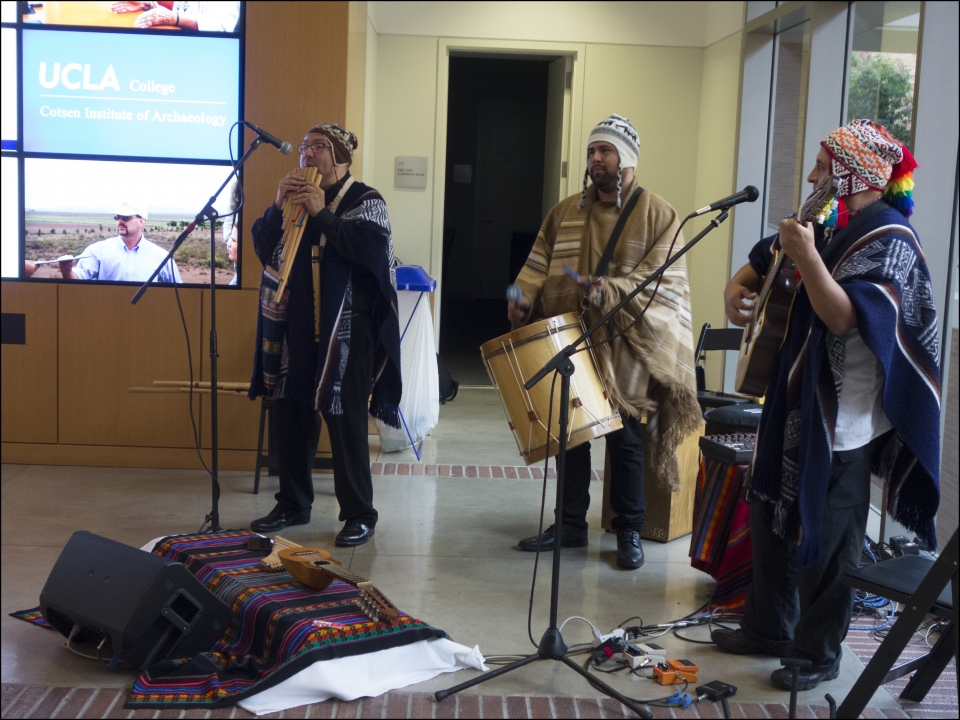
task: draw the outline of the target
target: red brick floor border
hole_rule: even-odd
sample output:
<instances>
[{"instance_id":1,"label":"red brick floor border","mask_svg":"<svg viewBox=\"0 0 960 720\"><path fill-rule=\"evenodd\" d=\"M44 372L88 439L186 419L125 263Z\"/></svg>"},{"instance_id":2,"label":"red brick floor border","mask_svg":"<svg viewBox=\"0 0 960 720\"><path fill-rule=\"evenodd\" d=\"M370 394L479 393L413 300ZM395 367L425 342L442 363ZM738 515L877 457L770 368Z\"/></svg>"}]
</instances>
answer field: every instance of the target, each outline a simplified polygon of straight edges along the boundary
<instances>
[{"instance_id":1,"label":"red brick floor border","mask_svg":"<svg viewBox=\"0 0 960 720\"><path fill-rule=\"evenodd\" d=\"M259 717L270 718L463 718L629 718L634 715L613 699L511 695L454 695L437 704L430 693L407 693L394 691L376 698L363 698L349 702L330 700ZM3 684L1 713L3 718L182 718L254 718L252 714L236 706L205 710L128 710L122 707L127 691L116 688L93 689L14 684ZM903 708L866 708L865 718L956 718L956 696L952 704L907 703ZM786 696L783 703L729 703L733 718L778 718L787 716ZM703 701L684 709L649 706L655 718L719 718L723 715L719 706ZM800 704L797 709L797 718L823 718L828 716L826 705Z\"/></svg>"},{"instance_id":2,"label":"red brick floor border","mask_svg":"<svg viewBox=\"0 0 960 720\"><path fill-rule=\"evenodd\" d=\"M542 464L532 466L468 465L446 465L415 463L403 463L375 462L371 465L371 474L386 477L398 476L413 477L437 477L465 479L507 479L542 480L543 476ZM591 479L598 482L603 480L603 470L592 470ZM547 474L549 479L556 479L556 468L550 467Z\"/></svg>"}]
</instances>

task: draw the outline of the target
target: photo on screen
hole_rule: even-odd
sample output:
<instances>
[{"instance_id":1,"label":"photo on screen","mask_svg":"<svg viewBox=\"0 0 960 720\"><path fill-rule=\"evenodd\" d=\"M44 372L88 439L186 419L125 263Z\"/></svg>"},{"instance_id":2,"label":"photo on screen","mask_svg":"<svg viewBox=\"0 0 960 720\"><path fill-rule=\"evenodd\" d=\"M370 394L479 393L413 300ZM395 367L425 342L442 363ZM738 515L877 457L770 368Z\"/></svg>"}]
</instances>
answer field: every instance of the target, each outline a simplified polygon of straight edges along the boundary
<instances>
[{"instance_id":1,"label":"photo on screen","mask_svg":"<svg viewBox=\"0 0 960 720\"><path fill-rule=\"evenodd\" d=\"M42 153L223 160L230 160L229 130L240 114L240 37L154 35L27 29L23 30L23 151Z\"/></svg>"},{"instance_id":2,"label":"photo on screen","mask_svg":"<svg viewBox=\"0 0 960 720\"><path fill-rule=\"evenodd\" d=\"M80 1L58 2L24 2L24 23L139 29L160 29L174 32L191 31L232 33L237 32L242 2L201 2L181 0L177 2L88 2Z\"/></svg>"},{"instance_id":3,"label":"photo on screen","mask_svg":"<svg viewBox=\"0 0 960 720\"><path fill-rule=\"evenodd\" d=\"M189 164L26 158L24 172L24 277L141 283L147 280L181 233L231 172L230 166ZM210 227L206 223L195 228L174 256L175 266L164 269L160 281L193 284L210 284ZM215 222L216 242L215 273L218 285L236 285L240 265L225 241L236 224L231 216ZM236 207L238 194L229 184L218 200L216 210L224 217Z\"/></svg>"}]
</instances>

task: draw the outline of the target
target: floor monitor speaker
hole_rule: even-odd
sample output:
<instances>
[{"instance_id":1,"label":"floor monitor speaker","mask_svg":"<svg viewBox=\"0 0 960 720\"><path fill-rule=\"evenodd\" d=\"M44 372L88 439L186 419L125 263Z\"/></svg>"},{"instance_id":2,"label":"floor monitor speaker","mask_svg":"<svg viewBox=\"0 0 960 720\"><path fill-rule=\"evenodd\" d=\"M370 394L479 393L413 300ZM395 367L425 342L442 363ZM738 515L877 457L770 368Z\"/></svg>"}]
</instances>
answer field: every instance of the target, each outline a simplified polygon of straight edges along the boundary
<instances>
[{"instance_id":1,"label":"floor monitor speaker","mask_svg":"<svg viewBox=\"0 0 960 720\"><path fill-rule=\"evenodd\" d=\"M141 671L164 659L188 657L211 649L228 628L232 615L230 608L206 588L184 565L85 531L78 531L70 538L49 576L39 598L42 615L54 628L69 638L109 638L113 654Z\"/></svg>"}]
</instances>

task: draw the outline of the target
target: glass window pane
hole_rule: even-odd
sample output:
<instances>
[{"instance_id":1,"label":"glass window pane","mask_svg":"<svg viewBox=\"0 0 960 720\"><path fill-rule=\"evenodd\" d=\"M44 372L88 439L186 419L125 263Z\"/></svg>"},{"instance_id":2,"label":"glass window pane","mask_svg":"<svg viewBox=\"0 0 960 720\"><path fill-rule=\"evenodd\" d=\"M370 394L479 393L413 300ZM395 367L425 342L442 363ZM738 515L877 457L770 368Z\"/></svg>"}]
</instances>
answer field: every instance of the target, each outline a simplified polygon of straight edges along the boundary
<instances>
[{"instance_id":1,"label":"glass window pane","mask_svg":"<svg viewBox=\"0 0 960 720\"><path fill-rule=\"evenodd\" d=\"M856 2L853 7L854 19L854 32L847 88L847 122L860 118L875 120L885 126L898 139L912 147L912 122L921 2Z\"/></svg>"},{"instance_id":2,"label":"glass window pane","mask_svg":"<svg viewBox=\"0 0 960 720\"><path fill-rule=\"evenodd\" d=\"M805 172L802 167L803 135L803 122L806 112L807 80L810 45L810 21L805 21L778 34L775 39L775 55L776 61L769 141L765 219L766 234L775 233L780 220L798 210Z\"/></svg>"}]
</instances>

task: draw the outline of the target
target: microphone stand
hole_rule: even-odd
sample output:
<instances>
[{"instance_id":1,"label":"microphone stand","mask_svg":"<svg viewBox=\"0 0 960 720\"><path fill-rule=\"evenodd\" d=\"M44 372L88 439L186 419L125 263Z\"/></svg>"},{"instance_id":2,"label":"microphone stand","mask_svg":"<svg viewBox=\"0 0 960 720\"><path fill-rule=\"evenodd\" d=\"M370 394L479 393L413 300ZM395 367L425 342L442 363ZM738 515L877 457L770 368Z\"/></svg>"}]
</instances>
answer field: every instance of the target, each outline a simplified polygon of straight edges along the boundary
<instances>
[{"instance_id":1,"label":"microphone stand","mask_svg":"<svg viewBox=\"0 0 960 720\"><path fill-rule=\"evenodd\" d=\"M605 323L706 235L728 218L728 209L724 209L702 232L684 246L576 340L561 350L523 385L528 391L553 370L561 374L559 421L559 454L556 462L557 480L555 508L554 539L550 607L550 625L543 635L536 653L448 689L435 692L435 698L438 702L455 693L512 671L535 661L551 659L562 662L585 678L595 689L620 702L642 718L653 718L652 712L618 692L565 655L567 650L557 624L561 547L563 524L563 503L567 442L570 381L575 369L571 359L580 345Z\"/></svg>"},{"instance_id":2,"label":"microphone stand","mask_svg":"<svg viewBox=\"0 0 960 720\"><path fill-rule=\"evenodd\" d=\"M218 404L217 381L217 360L218 354L216 324L215 233L215 223L219 215L213 206L220 194L248 158L263 141L259 134L251 143L248 149L235 165L225 180L187 227L178 237L167 255L150 277L140 288L131 300L131 304L136 304L195 227L206 220L210 222L210 320L211 324L209 340L211 401L211 462L212 506L199 532L209 523L209 532L219 532L223 529L220 525L218 504L220 495L220 487L218 473Z\"/></svg>"}]
</instances>

